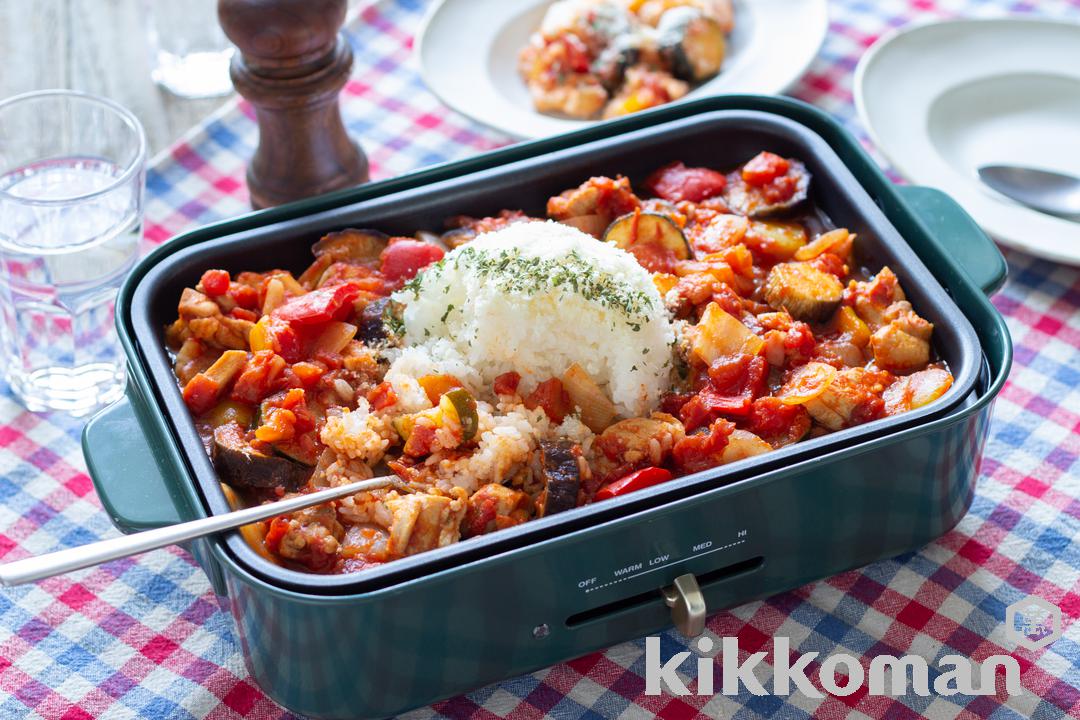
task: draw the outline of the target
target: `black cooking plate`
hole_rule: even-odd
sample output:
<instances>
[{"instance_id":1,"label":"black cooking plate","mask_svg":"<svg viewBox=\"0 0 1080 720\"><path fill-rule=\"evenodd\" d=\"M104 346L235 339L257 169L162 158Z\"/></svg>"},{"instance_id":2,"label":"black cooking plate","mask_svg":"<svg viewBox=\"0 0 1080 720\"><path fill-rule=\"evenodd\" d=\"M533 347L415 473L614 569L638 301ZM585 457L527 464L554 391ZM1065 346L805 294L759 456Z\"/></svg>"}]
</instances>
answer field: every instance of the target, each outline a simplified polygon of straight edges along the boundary
<instances>
[{"instance_id":1,"label":"black cooking plate","mask_svg":"<svg viewBox=\"0 0 1080 720\"><path fill-rule=\"evenodd\" d=\"M221 268L232 272L284 269L299 273L312 262L311 246L325 233L347 227L374 228L390 234L410 235L419 230L441 231L446 217L463 214L481 217L508 208L543 217L548 198L595 175L627 175L638 189L649 172L676 159L688 165L730 169L763 150L803 160L813 175L810 201L836 225L857 233L856 260L873 271L887 264L896 272L910 301L920 314L935 324L934 346L953 372L955 383L944 397L924 408L812 439L766 454L685 477L631 495L580 508L349 575L316 575L277 567L256 554L235 532L227 540L228 549L253 572L276 584L319 593L364 592L580 528L719 485L747 479L763 471L843 449L941 414L971 394L982 362L981 349L971 324L823 139L802 125L778 116L750 111L714 111L666 123L447 181L203 242L170 254L148 271L134 292L131 317L139 348L151 372L159 402L167 409L174 432L209 511L220 514L230 509L181 395L164 342L164 327L175 319L182 288L195 285L206 268Z\"/></svg>"}]
</instances>

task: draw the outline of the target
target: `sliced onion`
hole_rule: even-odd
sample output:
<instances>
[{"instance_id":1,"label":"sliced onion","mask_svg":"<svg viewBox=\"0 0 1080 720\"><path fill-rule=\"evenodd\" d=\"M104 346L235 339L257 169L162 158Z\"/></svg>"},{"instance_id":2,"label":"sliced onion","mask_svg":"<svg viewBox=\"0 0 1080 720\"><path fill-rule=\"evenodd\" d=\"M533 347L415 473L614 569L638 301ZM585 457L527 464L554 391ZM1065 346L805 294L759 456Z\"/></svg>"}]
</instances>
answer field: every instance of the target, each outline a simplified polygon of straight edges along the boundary
<instances>
[{"instance_id":1,"label":"sliced onion","mask_svg":"<svg viewBox=\"0 0 1080 720\"><path fill-rule=\"evenodd\" d=\"M313 349L313 355L320 352L331 353L340 353L357 334L357 326L338 321L333 321L328 323L323 331L314 342Z\"/></svg>"},{"instance_id":2,"label":"sliced onion","mask_svg":"<svg viewBox=\"0 0 1080 720\"><path fill-rule=\"evenodd\" d=\"M609 224L602 215L596 214L589 214L576 217L567 218L560 221L562 223L576 228L598 239L602 237Z\"/></svg>"},{"instance_id":3,"label":"sliced onion","mask_svg":"<svg viewBox=\"0 0 1080 720\"><path fill-rule=\"evenodd\" d=\"M795 370L776 395L786 404L791 405L804 404L822 395L837 377L838 371L833 366L819 362L809 362Z\"/></svg>"},{"instance_id":4,"label":"sliced onion","mask_svg":"<svg viewBox=\"0 0 1080 720\"><path fill-rule=\"evenodd\" d=\"M275 276L267 282L265 297L262 308L262 315L268 315L285 303L285 287L283 282Z\"/></svg>"},{"instance_id":5,"label":"sliced onion","mask_svg":"<svg viewBox=\"0 0 1080 720\"><path fill-rule=\"evenodd\" d=\"M581 421L595 433L600 433L612 424L616 416L615 406L606 394L587 372L575 362L564 374L562 378L563 387L569 396L573 404L579 408Z\"/></svg>"},{"instance_id":6,"label":"sliced onion","mask_svg":"<svg viewBox=\"0 0 1080 720\"><path fill-rule=\"evenodd\" d=\"M754 356L759 354L764 344L764 340L754 333L741 322L714 303L709 303L700 321L694 328L692 344L693 351L706 365L710 365L720 357L744 354Z\"/></svg>"}]
</instances>

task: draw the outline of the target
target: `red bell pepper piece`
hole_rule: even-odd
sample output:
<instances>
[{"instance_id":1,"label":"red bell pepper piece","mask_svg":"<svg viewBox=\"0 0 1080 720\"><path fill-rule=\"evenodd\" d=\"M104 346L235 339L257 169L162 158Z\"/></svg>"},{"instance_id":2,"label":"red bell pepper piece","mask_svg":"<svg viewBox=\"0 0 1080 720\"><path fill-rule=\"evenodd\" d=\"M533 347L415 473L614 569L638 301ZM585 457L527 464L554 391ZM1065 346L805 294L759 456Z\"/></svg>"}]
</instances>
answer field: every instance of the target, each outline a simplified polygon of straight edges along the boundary
<instances>
[{"instance_id":1,"label":"red bell pepper piece","mask_svg":"<svg viewBox=\"0 0 1080 720\"><path fill-rule=\"evenodd\" d=\"M665 469L657 467L648 467L629 474L600 488L594 496L594 500L602 500L619 496L668 481L672 479L672 473Z\"/></svg>"},{"instance_id":2,"label":"red bell pepper piece","mask_svg":"<svg viewBox=\"0 0 1080 720\"><path fill-rule=\"evenodd\" d=\"M302 325L323 323L338 319L344 309L350 306L362 289L355 283L347 283L321 288L292 299L274 311L272 316L290 323Z\"/></svg>"}]
</instances>

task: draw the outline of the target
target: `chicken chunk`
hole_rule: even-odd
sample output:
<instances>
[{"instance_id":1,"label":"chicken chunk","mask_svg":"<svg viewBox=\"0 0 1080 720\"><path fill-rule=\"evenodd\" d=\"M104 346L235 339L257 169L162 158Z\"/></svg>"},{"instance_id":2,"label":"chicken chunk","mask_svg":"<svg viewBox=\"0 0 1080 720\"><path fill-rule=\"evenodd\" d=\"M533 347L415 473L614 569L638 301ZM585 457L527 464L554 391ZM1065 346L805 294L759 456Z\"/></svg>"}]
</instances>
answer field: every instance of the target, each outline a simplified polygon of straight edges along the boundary
<instances>
[{"instance_id":1,"label":"chicken chunk","mask_svg":"<svg viewBox=\"0 0 1080 720\"><path fill-rule=\"evenodd\" d=\"M183 336L182 327L186 326L187 334L214 347L225 349L247 350L250 332L254 324L250 321L224 315L218 303L193 288L184 288L178 308L180 327L170 330Z\"/></svg>"},{"instance_id":2,"label":"chicken chunk","mask_svg":"<svg viewBox=\"0 0 1080 720\"><path fill-rule=\"evenodd\" d=\"M623 475L641 467L661 465L670 458L673 445L685 436L685 428L677 418L666 413L655 412L648 418L632 418L620 421L609 427L595 439L594 446L599 452L595 468L601 482Z\"/></svg>"},{"instance_id":3,"label":"chicken chunk","mask_svg":"<svg viewBox=\"0 0 1080 720\"><path fill-rule=\"evenodd\" d=\"M522 523L530 517L533 504L532 499L524 492L506 487L495 482L481 486L469 499L462 530L466 536L476 536Z\"/></svg>"},{"instance_id":4,"label":"chicken chunk","mask_svg":"<svg viewBox=\"0 0 1080 720\"><path fill-rule=\"evenodd\" d=\"M768 452L773 449L771 445L753 433L742 429L735 429L731 433L722 453L722 463L727 464Z\"/></svg>"},{"instance_id":5,"label":"chicken chunk","mask_svg":"<svg viewBox=\"0 0 1080 720\"><path fill-rule=\"evenodd\" d=\"M605 177L592 177L577 188L571 189L549 199L547 206L547 215L553 219L560 221L588 216L597 216L605 227L613 220L640 207L641 202L633 192L628 179L624 177L613 179Z\"/></svg>"},{"instance_id":6,"label":"chicken chunk","mask_svg":"<svg viewBox=\"0 0 1080 720\"><path fill-rule=\"evenodd\" d=\"M390 493L384 502L392 517L390 529L390 555L397 557L411 555L455 543L460 539L460 527L468 507L466 490L454 487L448 495L417 493L402 495Z\"/></svg>"},{"instance_id":7,"label":"chicken chunk","mask_svg":"<svg viewBox=\"0 0 1080 720\"><path fill-rule=\"evenodd\" d=\"M277 552L281 557L303 565L313 570L329 570L336 561L340 543L345 535L345 530L337 519L334 509L328 505L320 505L291 514L287 521L288 525L277 545Z\"/></svg>"},{"instance_id":8,"label":"chicken chunk","mask_svg":"<svg viewBox=\"0 0 1080 720\"><path fill-rule=\"evenodd\" d=\"M876 365L881 368L897 374L903 374L924 368L930 359L930 342L918 334L919 331L898 321L894 321L878 329L871 337L870 343Z\"/></svg>"},{"instance_id":9,"label":"chicken chunk","mask_svg":"<svg viewBox=\"0 0 1080 720\"><path fill-rule=\"evenodd\" d=\"M885 312L892 304L906 299L897 277L889 267L885 265L872 280L863 282L851 280L845 292L845 301L854 308L859 317L867 323L871 329L876 329L887 322L884 316Z\"/></svg>"},{"instance_id":10,"label":"chicken chunk","mask_svg":"<svg viewBox=\"0 0 1080 720\"><path fill-rule=\"evenodd\" d=\"M878 418L884 413L884 403L881 396L885 388L891 381L891 376L887 373L879 371L871 371L864 368L847 368L836 373L834 378L824 391L805 403L805 408L816 422L833 431L859 424Z\"/></svg>"}]
</instances>

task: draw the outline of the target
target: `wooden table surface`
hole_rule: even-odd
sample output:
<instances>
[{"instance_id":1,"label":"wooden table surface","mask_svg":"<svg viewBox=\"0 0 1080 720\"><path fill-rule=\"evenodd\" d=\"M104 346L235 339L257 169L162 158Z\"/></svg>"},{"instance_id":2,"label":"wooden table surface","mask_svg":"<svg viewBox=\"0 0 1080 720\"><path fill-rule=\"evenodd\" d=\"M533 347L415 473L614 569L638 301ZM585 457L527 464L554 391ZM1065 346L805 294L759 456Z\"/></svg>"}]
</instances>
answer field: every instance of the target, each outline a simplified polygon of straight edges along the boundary
<instances>
[{"instance_id":1,"label":"wooden table surface","mask_svg":"<svg viewBox=\"0 0 1080 720\"><path fill-rule=\"evenodd\" d=\"M157 86L151 78L151 60L147 47L144 16L146 0L0 0L0 98L38 89L68 88L106 96L131 109L144 125L148 138L150 154L154 155L228 100L229 96L199 100L182 99ZM185 0L163 0L177 3Z\"/></svg>"}]
</instances>

